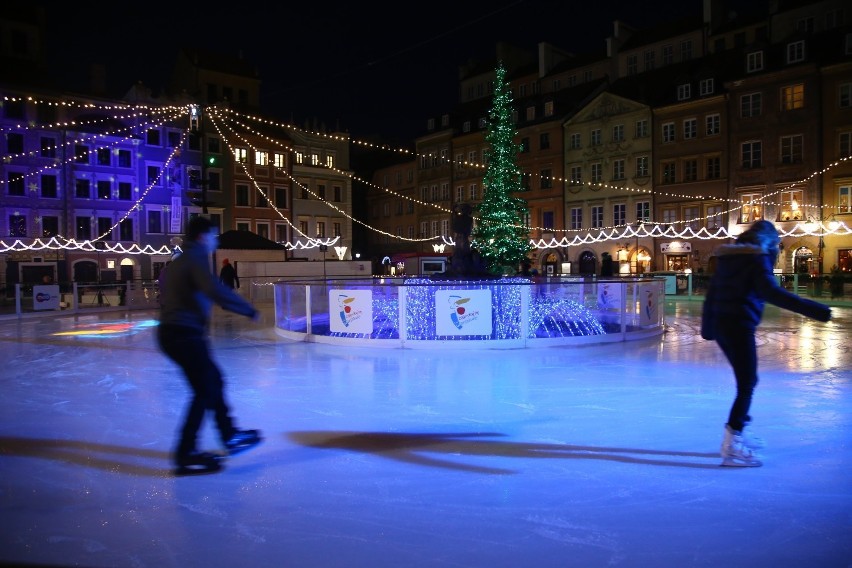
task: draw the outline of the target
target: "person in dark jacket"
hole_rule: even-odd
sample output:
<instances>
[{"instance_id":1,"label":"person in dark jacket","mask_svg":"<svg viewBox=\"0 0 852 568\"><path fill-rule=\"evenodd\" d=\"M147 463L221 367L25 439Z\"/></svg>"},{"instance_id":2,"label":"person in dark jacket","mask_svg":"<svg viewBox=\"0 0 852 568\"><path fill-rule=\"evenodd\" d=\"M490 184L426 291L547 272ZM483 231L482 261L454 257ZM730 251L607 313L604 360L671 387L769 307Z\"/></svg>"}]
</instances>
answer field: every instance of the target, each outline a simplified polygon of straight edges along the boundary
<instances>
[{"instance_id":1,"label":"person in dark jacket","mask_svg":"<svg viewBox=\"0 0 852 568\"><path fill-rule=\"evenodd\" d=\"M221 454L198 451L196 447L198 433L205 415L209 410L214 414L216 425L225 449L232 455L253 447L262 440L258 430L240 430L236 428L225 399L222 373L212 358L206 336L211 310L214 303L229 311L256 319L259 313L252 305L219 281L211 269L210 257L217 246L218 233L215 227L207 218L196 216L188 222L182 253L169 264L165 281L160 294L161 307L158 329L158 343L161 350L181 368L192 391L192 395L174 454L174 461L179 475L194 473L206 473L221 470Z\"/></svg>"},{"instance_id":2,"label":"person in dark jacket","mask_svg":"<svg viewBox=\"0 0 852 568\"><path fill-rule=\"evenodd\" d=\"M220 283L221 282L232 289L239 288L240 286L239 279L234 266L230 264L229 259L225 258L222 262L222 267L219 276Z\"/></svg>"},{"instance_id":3,"label":"person in dark jacket","mask_svg":"<svg viewBox=\"0 0 852 568\"><path fill-rule=\"evenodd\" d=\"M755 331L762 317L765 302L825 322L831 319L831 309L824 305L790 293L778 285L773 270L779 251L779 239L777 231L771 222L762 220L756 222L736 239L736 244L720 246L716 252L716 267L709 284L702 311L701 334L704 339L715 340L731 365L736 379L736 397L730 410L721 448L722 465L752 467L762 465L753 451L763 445L757 440L744 436L743 431L750 419L749 414L753 393L758 381L757 370L758 362L755 339Z\"/></svg>"}]
</instances>

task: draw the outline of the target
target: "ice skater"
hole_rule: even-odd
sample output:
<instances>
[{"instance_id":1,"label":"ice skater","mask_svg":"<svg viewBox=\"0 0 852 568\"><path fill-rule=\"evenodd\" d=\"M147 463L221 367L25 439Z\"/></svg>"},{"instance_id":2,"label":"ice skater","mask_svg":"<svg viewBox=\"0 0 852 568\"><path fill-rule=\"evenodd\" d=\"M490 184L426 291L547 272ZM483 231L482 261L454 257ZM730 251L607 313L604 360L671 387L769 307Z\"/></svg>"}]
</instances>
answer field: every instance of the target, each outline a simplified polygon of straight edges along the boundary
<instances>
[{"instance_id":1,"label":"ice skater","mask_svg":"<svg viewBox=\"0 0 852 568\"><path fill-rule=\"evenodd\" d=\"M192 391L192 395L173 457L179 475L214 472L220 470L223 455L198 451L196 446L198 433L206 413L213 412L217 428L224 446L230 456L256 446L262 439L259 430L241 430L236 428L224 395L224 383L221 371L212 359L206 337L212 305L216 303L226 310L256 319L259 313L252 305L219 281L211 269L210 258L217 247L218 231L207 218L196 216L188 222L182 254L169 263L167 281L161 291L161 306L158 330L158 342L161 350L181 368Z\"/></svg>"},{"instance_id":2,"label":"ice skater","mask_svg":"<svg viewBox=\"0 0 852 568\"><path fill-rule=\"evenodd\" d=\"M755 330L762 317L765 302L825 322L831 319L831 309L827 306L798 296L778 286L773 270L779 253L779 236L772 222L760 220L739 236L734 244L720 246L715 252L717 264L709 284L702 312L701 337L716 341L732 367L736 381L736 395L725 426L721 452L723 466L755 467L763 465L754 452L763 445L759 440L744 435L744 428L751 419L749 414L753 393L758 381L757 371L758 361L755 338Z\"/></svg>"}]
</instances>

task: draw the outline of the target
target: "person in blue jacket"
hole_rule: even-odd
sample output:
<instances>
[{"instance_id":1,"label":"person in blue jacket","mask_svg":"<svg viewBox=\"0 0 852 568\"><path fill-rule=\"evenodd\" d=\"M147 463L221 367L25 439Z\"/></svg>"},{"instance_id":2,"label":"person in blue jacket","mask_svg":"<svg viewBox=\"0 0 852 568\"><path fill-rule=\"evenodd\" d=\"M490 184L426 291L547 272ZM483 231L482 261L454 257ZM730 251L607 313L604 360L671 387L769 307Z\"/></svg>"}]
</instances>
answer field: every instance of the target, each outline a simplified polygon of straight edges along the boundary
<instances>
[{"instance_id":1,"label":"person in blue jacket","mask_svg":"<svg viewBox=\"0 0 852 568\"><path fill-rule=\"evenodd\" d=\"M158 343L161 350L181 368L192 391L192 395L174 454L174 460L178 475L215 472L221 469L221 454L197 451L197 434L208 410L213 413L218 431L227 453L233 455L257 445L262 439L258 430L241 430L236 428L224 395L224 383L222 373L212 358L206 336L211 310L214 303L231 312L257 319L258 311L232 289L221 283L211 268L211 256L218 246L218 231L208 218L197 216L188 221L182 253L169 264L160 293L160 316L158 328Z\"/></svg>"},{"instance_id":2,"label":"person in blue jacket","mask_svg":"<svg viewBox=\"0 0 852 568\"><path fill-rule=\"evenodd\" d=\"M753 452L763 444L757 439L744 436L744 428L751 419L749 414L753 393L758 381L757 371L758 361L755 338L755 331L762 317L765 302L825 322L831 319L831 308L820 303L795 295L779 286L773 271L779 252L780 240L775 226L769 221L759 220L739 236L734 244L724 245L716 250L716 267L709 284L702 311L701 334L704 339L716 341L732 367L736 381L736 395L725 427L721 449L722 465L727 466L753 467L763 465Z\"/></svg>"}]
</instances>

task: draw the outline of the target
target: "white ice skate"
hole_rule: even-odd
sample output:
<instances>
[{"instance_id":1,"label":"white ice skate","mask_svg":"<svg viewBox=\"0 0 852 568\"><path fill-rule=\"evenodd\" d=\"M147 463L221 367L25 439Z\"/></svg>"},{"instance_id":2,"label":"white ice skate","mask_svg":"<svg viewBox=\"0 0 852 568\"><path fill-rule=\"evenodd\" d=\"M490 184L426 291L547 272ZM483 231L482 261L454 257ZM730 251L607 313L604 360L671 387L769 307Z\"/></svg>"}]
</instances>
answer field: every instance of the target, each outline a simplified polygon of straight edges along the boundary
<instances>
[{"instance_id":1,"label":"white ice skate","mask_svg":"<svg viewBox=\"0 0 852 568\"><path fill-rule=\"evenodd\" d=\"M724 438L721 446L722 466L739 467L758 467L762 465L761 461L757 459L751 448L745 445L741 432L735 431L725 424Z\"/></svg>"}]
</instances>

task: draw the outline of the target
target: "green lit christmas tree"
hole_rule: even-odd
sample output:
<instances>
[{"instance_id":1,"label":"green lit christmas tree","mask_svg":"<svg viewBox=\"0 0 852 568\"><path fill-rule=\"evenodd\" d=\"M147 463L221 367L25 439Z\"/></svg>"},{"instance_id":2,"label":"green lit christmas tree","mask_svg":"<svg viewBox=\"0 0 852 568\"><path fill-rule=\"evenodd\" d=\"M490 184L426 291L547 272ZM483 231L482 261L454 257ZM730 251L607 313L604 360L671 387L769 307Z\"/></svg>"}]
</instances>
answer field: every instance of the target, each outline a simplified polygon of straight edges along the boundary
<instances>
[{"instance_id":1,"label":"green lit christmas tree","mask_svg":"<svg viewBox=\"0 0 852 568\"><path fill-rule=\"evenodd\" d=\"M521 181L521 174L515 162L520 146L513 142L516 132L512 123L512 98L510 89L505 79L506 72L501 62L497 67L493 103L488 119L489 129L486 137L489 147L487 168L483 180L484 198L477 208L478 218L473 234L473 245L479 252L491 274L514 274L517 267L531 249L528 238L528 231L524 224L528 209L526 200L514 195L525 190Z\"/></svg>"}]
</instances>

